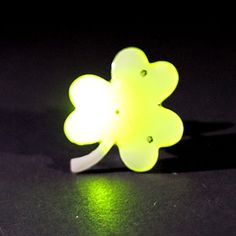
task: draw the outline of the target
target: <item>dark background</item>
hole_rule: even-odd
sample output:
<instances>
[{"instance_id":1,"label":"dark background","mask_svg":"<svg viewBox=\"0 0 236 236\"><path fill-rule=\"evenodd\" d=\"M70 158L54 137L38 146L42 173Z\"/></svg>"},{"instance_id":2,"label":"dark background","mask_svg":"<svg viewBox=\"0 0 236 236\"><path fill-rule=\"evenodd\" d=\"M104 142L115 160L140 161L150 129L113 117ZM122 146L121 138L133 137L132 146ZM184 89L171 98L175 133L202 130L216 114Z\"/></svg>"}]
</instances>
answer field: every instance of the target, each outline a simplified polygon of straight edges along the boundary
<instances>
[{"instance_id":1,"label":"dark background","mask_svg":"<svg viewBox=\"0 0 236 236\"><path fill-rule=\"evenodd\" d=\"M64 24L10 24L1 26L0 39L0 235L41 235L201 235L236 235L236 185L235 181L236 173L235 149L236 141L236 40L234 27L227 23L221 24L210 21L203 24L160 24L142 23L105 25L101 24L68 25ZM82 147L73 145L67 141L63 133L63 121L73 109L68 97L68 88L72 81L80 75L88 73L96 74L108 80L110 79L110 65L117 52L127 46L141 47L151 61L164 60L172 62L177 68L180 76L179 84L176 90L163 104L178 113L184 121L185 132L182 140L175 146L161 150L158 164L148 173L134 173L127 169L121 162L116 148L113 148L103 160L91 170L75 176L69 172L69 161L71 157L82 155L94 149L98 144Z\"/></svg>"}]
</instances>

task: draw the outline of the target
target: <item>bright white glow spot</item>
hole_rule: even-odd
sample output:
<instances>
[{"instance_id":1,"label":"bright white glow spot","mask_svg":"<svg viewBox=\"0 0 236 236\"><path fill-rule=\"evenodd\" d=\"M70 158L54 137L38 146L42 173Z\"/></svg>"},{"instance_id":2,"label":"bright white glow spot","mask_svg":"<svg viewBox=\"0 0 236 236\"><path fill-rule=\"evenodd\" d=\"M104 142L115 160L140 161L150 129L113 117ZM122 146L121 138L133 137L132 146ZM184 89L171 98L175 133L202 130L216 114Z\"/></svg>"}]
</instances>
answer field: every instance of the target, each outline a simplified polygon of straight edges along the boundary
<instances>
[{"instance_id":1,"label":"bright white glow spot","mask_svg":"<svg viewBox=\"0 0 236 236\"><path fill-rule=\"evenodd\" d=\"M99 77L94 75L86 75L79 78L73 82L70 88L69 93L70 98L72 102L76 108L74 112L69 115L65 123L64 129L67 136L70 141L79 144L92 143L100 141L107 137L112 128L110 124L111 124L114 116L115 111L112 92L110 83Z\"/></svg>"}]
</instances>

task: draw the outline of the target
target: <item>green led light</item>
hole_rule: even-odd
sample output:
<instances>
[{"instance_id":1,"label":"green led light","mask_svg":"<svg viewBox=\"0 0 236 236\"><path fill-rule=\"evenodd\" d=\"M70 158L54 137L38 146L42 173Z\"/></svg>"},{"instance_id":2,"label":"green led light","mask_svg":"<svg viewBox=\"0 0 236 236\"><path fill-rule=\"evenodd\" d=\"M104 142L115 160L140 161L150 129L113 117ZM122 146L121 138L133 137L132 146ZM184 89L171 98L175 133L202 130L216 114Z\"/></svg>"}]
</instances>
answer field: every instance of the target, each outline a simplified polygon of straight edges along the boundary
<instances>
[{"instance_id":1,"label":"green led light","mask_svg":"<svg viewBox=\"0 0 236 236\"><path fill-rule=\"evenodd\" d=\"M71 172L80 172L89 168L95 164L103 158L113 145L117 145L122 159L125 165L132 170L142 172L150 170L157 162L159 148L170 146L176 143L181 139L183 132L183 124L179 116L172 111L163 107L162 103L176 88L178 81L178 73L175 67L170 63L165 61L149 62L144 52L137 48L131 47L122 50L117 54L112 63L111 74L111 81L109 82L95 75L84 75L76 79L70 87L69 92L70 99L76 109L69 115L64 124L64 130L67 137L70 141L79 145L89 144L100 142L99 147L89 154L79 158L75 158L71 160Z\"/></svg>"},{"instance_id":2,"label":"green led light","mask_svg":"<svg viewBox=\"0 0 236 236\"><path fill-rule=\"evenodd\" d=\"M129 225L131 220L129 213L124 215L124 212L127 212L131 209L135 209L136 198L133 189L132 183L130 183L126 180L110 176L108 177L102 177L97 175L95 176L87 176L80 178L78 182L76 182L76 195L78 196L78 200L77 204L79 204L80 211L78 211L78 219L82 219L83 223L93 235L104 235L104 231L108 235L118 235L118 232L122 232L121 225ZM83 216L80 216L82 212Z\"/></svg>"}]
</instances>

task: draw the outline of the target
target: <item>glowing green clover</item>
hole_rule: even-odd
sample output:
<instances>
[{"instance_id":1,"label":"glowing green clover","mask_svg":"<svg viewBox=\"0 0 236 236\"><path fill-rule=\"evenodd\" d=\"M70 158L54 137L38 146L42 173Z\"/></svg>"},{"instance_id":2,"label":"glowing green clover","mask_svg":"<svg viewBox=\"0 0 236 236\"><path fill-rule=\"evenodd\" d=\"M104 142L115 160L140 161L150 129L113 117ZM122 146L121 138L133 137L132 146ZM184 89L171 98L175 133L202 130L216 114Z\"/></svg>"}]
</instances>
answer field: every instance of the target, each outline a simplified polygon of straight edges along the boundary
<instances>
[{"instance_id":1,"label":"glowing green clover","mask_svg":"<svg viewBox=\"0 0 236 236\"><path fill-rule=\"evenodd\" d=\"M183 132L183 124L179 116L174 112L163 107L162 102L173 92L177 85L178 81L178 74L176 68L170 63L165 61L149 62L144 52L137 48L131 47L124 49L117 54L112 63L111 74L112 78L111 81L107 81L95 75L84 75L76 79L71 85L69 91L70 99L76 109L67 118L64 125L64 130L67 137L71 142L81 145L99 142L99 147L86 156L71 159L71 171L75 173L83 171L94 165L104 157L114 144L118 146L121 158L127 167L134 171L141 172L150 170L157 162L159 148L170 146L176 143L181 139Z\"/></svg>"}]
</instances>

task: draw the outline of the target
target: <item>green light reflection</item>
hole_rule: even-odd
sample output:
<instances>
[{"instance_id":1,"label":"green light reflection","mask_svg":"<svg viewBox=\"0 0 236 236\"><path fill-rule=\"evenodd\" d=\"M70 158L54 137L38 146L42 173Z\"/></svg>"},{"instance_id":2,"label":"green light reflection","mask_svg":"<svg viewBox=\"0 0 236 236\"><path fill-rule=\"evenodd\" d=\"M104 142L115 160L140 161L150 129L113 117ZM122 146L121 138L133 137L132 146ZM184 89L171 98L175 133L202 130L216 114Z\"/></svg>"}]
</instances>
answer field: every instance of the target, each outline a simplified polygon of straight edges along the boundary
<instances>
[{"instance_id":1,"label":"green light reflection","mask_svg":"<svg viewBox=\"0 0 236 236\"><path fill-rule=\"evenodd\" d=\"M78 214L78 218L81 223L87 227L81 227L88 232L79 232L85 234L89 232L93 235L114 235L125 233L128 228L131 229L130 220L132 212L135 207L135 203L134 194L132 194L132 187L130 183L126 180L119 177L105 176L89 176L78 179L80 180L76 184L76 188L78 192L78 206L77 210Z\"/></svg>"}]
</instances>

